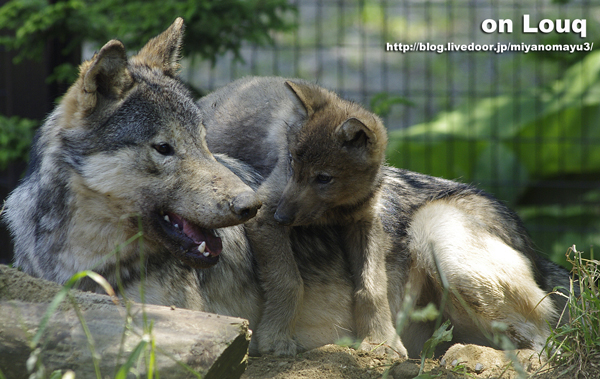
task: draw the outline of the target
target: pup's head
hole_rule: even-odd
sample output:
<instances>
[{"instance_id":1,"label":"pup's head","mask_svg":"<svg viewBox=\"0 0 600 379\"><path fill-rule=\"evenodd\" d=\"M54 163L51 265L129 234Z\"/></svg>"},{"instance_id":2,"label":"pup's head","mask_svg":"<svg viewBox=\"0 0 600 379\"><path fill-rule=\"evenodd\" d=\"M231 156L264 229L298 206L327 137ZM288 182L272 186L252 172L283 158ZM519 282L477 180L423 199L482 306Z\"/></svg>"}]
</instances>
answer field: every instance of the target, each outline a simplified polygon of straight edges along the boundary
<instances>
[{"instance_id":1,"label":"pup's head","mask_svg":"<svg viewBox=\"0 0 600 379\"><path fill-rule=\"evenodd\" d=\"M304 225L317 222L331 210L350 214L373 195L385 157L387 135L384 126L379 118L359 105L339 98L336 94L315 85L304 82L286 81L290 97L306 120L288 132L289 160L290 173L288 181L275 213L276 221L286 225Z\"/></svg>"},{"instance_id":2,"label":"pup's head","mask_svg":"<svg viewBox=\"0 0 600 379\"><path fill-rule=\"evenodd\" d=\"M122 225L137 233L139 217L145 237L161 244L181 260L195 267L208 267L217 263L222 246L213 229L239 224L254 216L261 204L252 190L230 171L217 162L207 147L201 114L189 92L176 76L179 68L179 53L183 32L183 20L179 18L166 31L149 41L138 54L128 59L122 42L111 40L90 60L81 65L79 78L63 98L60 127L44 132L58 135L59 153L76 174L73 181L79 209L110 218L130 215ZM97 209L100 203L104 209Z\"/></svg>"}]
</instances>

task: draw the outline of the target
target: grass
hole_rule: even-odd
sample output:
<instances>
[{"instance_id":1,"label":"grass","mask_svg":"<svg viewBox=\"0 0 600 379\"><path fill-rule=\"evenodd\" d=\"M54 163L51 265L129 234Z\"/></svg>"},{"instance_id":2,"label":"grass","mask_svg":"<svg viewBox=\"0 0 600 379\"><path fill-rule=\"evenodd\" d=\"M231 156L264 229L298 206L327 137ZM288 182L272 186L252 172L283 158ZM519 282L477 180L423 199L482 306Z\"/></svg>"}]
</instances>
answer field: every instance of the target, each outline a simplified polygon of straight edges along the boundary
<instances>
[{"instance_id":1,"label":"grass","mask_svg":"<svg viewBox=\"0 0 600 379\"><path fill-rule=\"evenodd\" d=\"M568 313L569 321L553 330L546 346L546 351L554 367L552 374L554 378L595 378L600 377L600 297L598 286L600 279L600 261L594 259L592 251L590 260L582 257L582 252L577 250L575 244L567 252L567 261L573 265L572 277L570 283L570 295L568 299Z\"/></svg>"}]
</instances>

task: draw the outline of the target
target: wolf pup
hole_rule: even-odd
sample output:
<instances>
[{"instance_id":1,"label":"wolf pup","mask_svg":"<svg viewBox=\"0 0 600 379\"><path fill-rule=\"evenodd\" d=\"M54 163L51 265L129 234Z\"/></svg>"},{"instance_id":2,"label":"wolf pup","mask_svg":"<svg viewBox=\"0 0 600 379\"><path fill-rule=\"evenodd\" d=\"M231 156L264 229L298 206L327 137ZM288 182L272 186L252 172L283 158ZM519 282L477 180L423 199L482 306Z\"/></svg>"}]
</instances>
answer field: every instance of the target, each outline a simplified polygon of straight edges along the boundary
<instances>
[{"instance_id":1,"label":"wolf pup","mask_svg":"<svg viewBox=\"0 0 600 379\"><path fill-rule=\"evenodd\" d=\"M208 149L200 113L188 90L177 78L180 45L183 34L183 20L179 18L162 34L148 42L138 54L128 59L122 42L111 40L90 60L81 64L79 77L37 133L32 149L32 157L28 174L6 201L5 216L15 242L15 264L29 274L62 283L78 271L92 269L103 275L115 286L117 267L130 296L137 298L137 286L126 287L128 283L139 281L142 247L148 276L147 302L196 308L205 303L196 292L199 275L182 263L198 268L212 267L219 261L223 242L214 229L243 223L254 216L261 204L253 190L217 160ZM83 288L96 289L94 282L82 283ZM143 231L143 240L133 237Z\"/></svg>"},{"instance_id":2,"label":"wolf pup","mask_svg":"<svg viewBox=\"0 0 600 379\"><path fill-rule=\"evenodd\" d=\"M226 154L251 165L267 178L257 191L264 205L256 218L245 225L251 245L259 265L265 296L263 316L257 334L261 353L273 352L278 355L294 355L298 349L293 339L295 321L303 300L304 285L290 246L289 226L331 225L338 227L339 238L347 254L355 287L354 304L355 333L365 348L372 348L371 343L386 343L405 356L406 352L394 328L387 298L385 256L392 244L377 214L387 138L385 129L380 119L357 104L342 99L332 92L305 81L271 77L249 77L234 82L200 100L199 104L205 114L208 144L211 151Z\"/></svg>"}]
</instances>

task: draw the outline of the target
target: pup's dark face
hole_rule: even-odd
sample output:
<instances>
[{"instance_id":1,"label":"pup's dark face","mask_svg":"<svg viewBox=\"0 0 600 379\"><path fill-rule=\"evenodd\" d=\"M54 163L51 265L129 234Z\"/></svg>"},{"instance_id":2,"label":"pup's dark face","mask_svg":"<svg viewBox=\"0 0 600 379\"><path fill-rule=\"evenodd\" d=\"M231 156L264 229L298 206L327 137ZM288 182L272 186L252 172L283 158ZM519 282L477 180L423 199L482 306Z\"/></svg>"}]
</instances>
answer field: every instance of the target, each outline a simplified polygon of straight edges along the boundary
<instances>
[{"instance_id":1,"label":"pup's dark face","mask_svg":"<svg viewBox=\"0 0 600 379\"><path fill-rule=\"evenodd\" d=\"M300 81L287 81L286 86L289 97L304 122L288 126L287 139L289 154L287 184L281 197L274 218L284 225L304 225L327 222L329 211L346 213L366 200L371 195L384 160L387 136L384 126L379 118L359 105L342 99L332 92L312 84Z\"/></svg>"},{"instance_id":2,"label":"pup's dark face","mask_svg":"<svg viewBox=\"0 0 600 379\"><path fill-rule=\"evenodd\" d=\"M316 223L330 210L338 208L350 208L364 201L371 193L382 163L382 152L372 146L374 137L365 124L355 118L333 117L331 111L323 116L317 112L304 126L298 134L291 137L289 141L289 176L287 184L278 205L275 217L280 223L290 225L306 225Z\"/></svg>"}]
</instances>

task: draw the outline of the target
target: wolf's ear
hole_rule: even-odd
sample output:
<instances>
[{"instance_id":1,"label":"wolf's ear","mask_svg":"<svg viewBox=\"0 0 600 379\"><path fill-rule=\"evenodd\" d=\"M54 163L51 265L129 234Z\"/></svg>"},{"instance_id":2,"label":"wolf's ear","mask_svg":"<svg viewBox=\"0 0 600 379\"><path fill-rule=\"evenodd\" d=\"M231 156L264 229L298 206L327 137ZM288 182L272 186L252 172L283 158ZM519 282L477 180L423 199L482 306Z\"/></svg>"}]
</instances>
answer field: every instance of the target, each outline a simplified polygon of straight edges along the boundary
<instances>
[{"instance_id":1,"label":"wolf's ear","mask_svg":"<svg viewBox=\"0 0 600 379\"><path fill-rule=\"evenodd\" d=\"M291 81L286 81L285 83L288 95L294 104L298 112L306 119L310 118L314 113L314 111L311 105L312 101L311 100L311 88L305 85Z\"/></svg>"},{"instance_id":2,"label":"wolf's ear","mask_svg":"<svg viewBox=\"0 0 600 379\"><path fill-rule=\"evenodd\" d=\"M370 129L362 122L356 118L352 117L343 122L336 130L336 134L344 146L359 148L366 148L373 146L377 143L377 137L374 132Z\"/></svg>"},{"instance_id":3,"label":"wolf's ear","mask_svg":"<svg viewBox=\"0 0 600 379\"><path fill-rule=\"evenodd\" d=\"M180 68L180 52L184 31L184 24L183 19L179 16L170 27L159 35L151 39L139 52L136 56L132 57L132 62L144 65L162 70L165 74L172 77L176 76Z\"/></svg>"},{"instance_id":4,"label":"wolf's ear","mask_svg":"<svg viewBox=\"0 0 600 379\"><path fill-rule=\"evenodd\" d=\"M83 106L88 109L96 107L98 99L98 95L112 99L120 99L123 95L131 86L132 80L127 67L127 58L124 46L120 41L115 40L111 40L103 46L99 52L95 54L92 59L81 66L80 78L82 79L82 86L84 101Z\"/></svg>"}]
</instances>

